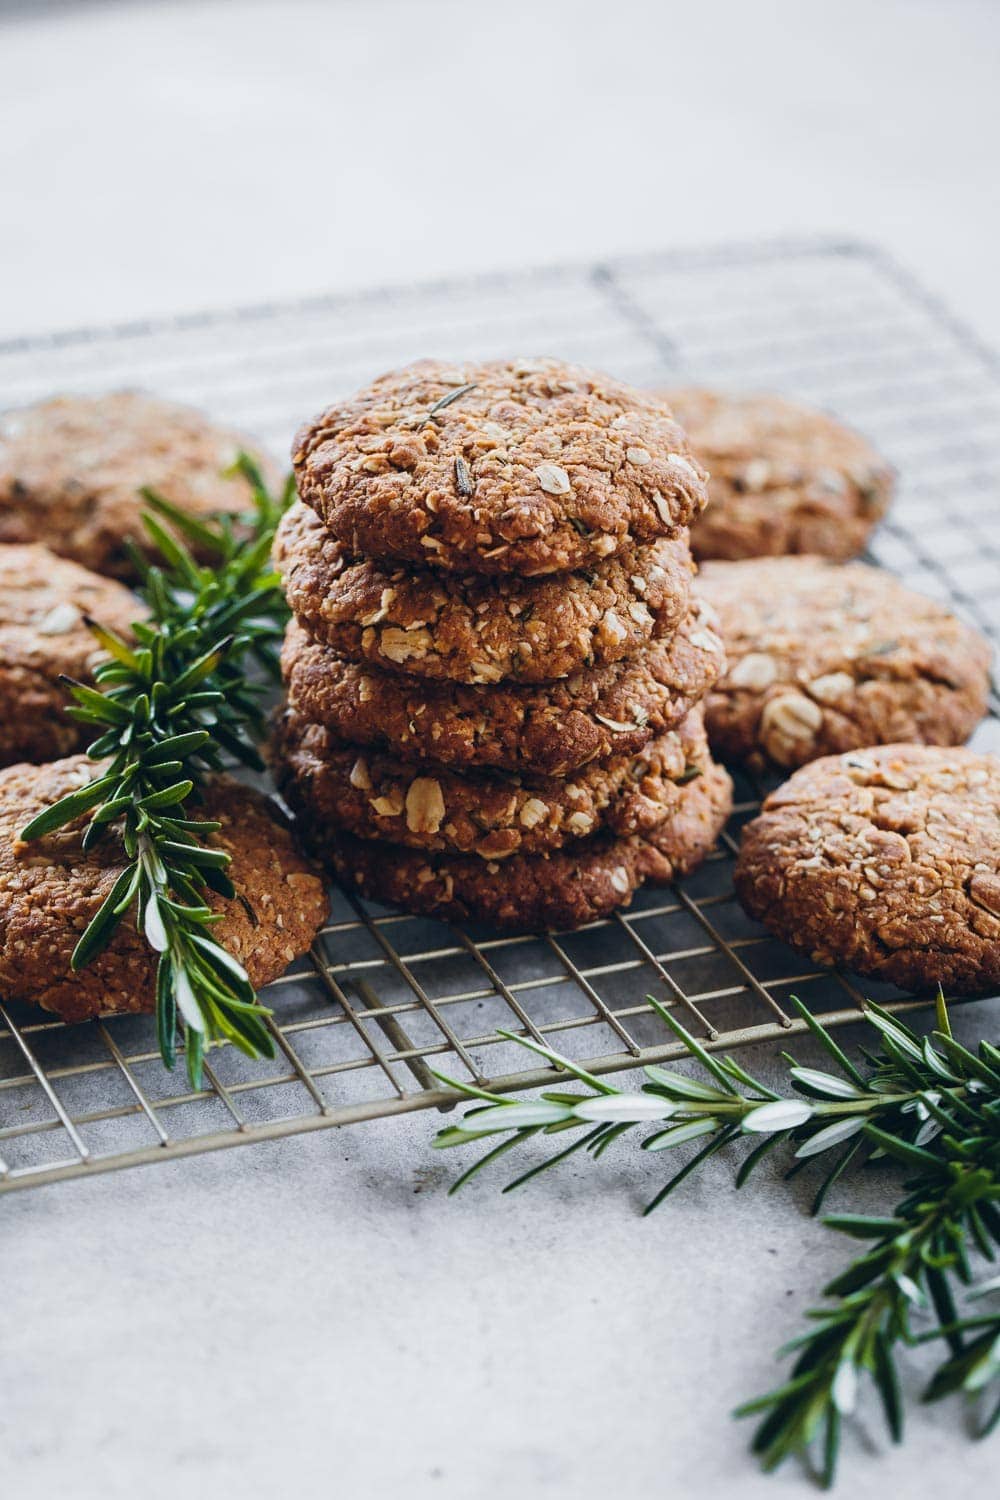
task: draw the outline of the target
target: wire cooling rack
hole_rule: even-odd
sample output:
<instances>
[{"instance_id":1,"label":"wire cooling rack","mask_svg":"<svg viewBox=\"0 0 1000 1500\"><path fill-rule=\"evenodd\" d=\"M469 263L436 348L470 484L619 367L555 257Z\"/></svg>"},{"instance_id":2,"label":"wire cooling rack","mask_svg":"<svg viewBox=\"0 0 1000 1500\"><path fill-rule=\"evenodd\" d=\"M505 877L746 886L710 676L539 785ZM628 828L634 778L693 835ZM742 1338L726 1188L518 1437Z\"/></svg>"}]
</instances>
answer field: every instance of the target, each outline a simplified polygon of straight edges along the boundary
<instances>
[{"instance_id":1,"label":"wire cooling rack","mask_svg":"<svg viewBox=\"0 0 1000 1500\"><path fill-rule=\"evenodd\" d=\"M492 276L57 335L0 345L0 408L58 392L138 386L194 403L258 435L282 454L298 421L382 369L424 354L455 358L543 352L602 366L639 385L684 381L776 390L828 407L869 434L901 471L901 497L874 542L873 557L922 591L941 598L995 637L1000 634L1000 374L996 358L879 252L855 244L783 242ZM266 992L277 1054L274 1063L250 1062L229 1046L211 1053L201 1093L161 1067L151 1020L134 1016L67 1027L28 1007L0 1004L0 1192L449 1103L431 1068L503 1091L551 1082L551 1069L525 1066L526 1051L498 1035L498 1027L542 1041L602 1073L678 1054L643 997L656 993L712 1048L731 1049L796 1032L786 1001L795 992L831 1027L855 1019L862 991L849 974L816 971L746 917L733 897L731 871L741 823L754 813L762 789L738 779L736 813L711 860L681 886L639 892L631 910L572 934L516 938L411 918L334 891L330 919L310 955ZM865 982L863 993L905 1007L898 993ZM1000 749L996 712L976 742Z\"/></svg>"}]
</instances>

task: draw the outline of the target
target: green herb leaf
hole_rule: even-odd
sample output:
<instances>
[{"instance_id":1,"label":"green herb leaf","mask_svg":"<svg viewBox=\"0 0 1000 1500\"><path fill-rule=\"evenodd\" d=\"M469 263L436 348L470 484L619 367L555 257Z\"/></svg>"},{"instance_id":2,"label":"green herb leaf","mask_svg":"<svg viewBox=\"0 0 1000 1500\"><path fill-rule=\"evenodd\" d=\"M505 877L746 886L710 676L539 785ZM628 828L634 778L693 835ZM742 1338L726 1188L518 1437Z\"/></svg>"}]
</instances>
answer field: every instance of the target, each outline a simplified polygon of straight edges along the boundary
<instances>
[{"instance_id":1,"label":"green herb leaf","mask_svg":"<svg viewBox=\"0 0 1000 1500\"><path fill-rule=\"evenodd\" d=\"M133 546L129 548L141 575L149 617L136 623L131 645L95 620L86 623L107 655L95 668L93 686L67 680L73 719L95 728L92 754L105 760L89 783L38 814L23 831L24 840L40 839L92 811L83 846L119 838L124 865L76 945L72 966L82 968L105 948L133 906L140 930L158 959L156 974L157 1035L164 1064L173 1068L179 1039L184 1041L189 1079L199 1089L206 1046L226 1040L250 1056L272 1056L275 1049L266 1018L242 966L215 941L209 893L226 900L234 895L227 852L204 842L220 825L184 815L184 802L197 795L207 773L224 768L228 753L245 763L260 763L253 742L266 728L257 686L245 677L249 661L274 663L288 611L269 557L274 530L295 489L289 484L280 498L270 497L255 463L242 454L234 467L253 487L253 512L247 523L191 517L154 492L146 490L145 530L159 556L153 565ZM213 567L202 567L195 555L212 557Z\"/></svg>"}]
</instances>

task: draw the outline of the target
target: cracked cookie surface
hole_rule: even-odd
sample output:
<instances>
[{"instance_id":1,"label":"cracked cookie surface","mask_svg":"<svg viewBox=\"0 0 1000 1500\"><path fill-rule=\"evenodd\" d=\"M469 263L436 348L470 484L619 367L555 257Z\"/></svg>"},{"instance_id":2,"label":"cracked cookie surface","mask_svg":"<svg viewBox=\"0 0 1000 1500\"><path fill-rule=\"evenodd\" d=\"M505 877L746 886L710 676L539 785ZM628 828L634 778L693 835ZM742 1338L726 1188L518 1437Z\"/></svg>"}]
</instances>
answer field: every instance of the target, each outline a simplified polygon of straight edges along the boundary
<instances>
[{"instance_id":1,"label":"cracked cookie surface","mask_svg":"<svg viewBox=\"0 0 1000 1500\"><path fill-rule=\"evenodd\" d=\"M294 505L284 517L275 540L274 554L291 608L313 638L335 649L344 659L368 662L414 676L475 684L548 682L584 668L620 660L651 640L672 634L688 612L693 568L685 535L633 548L587 571L534 579L447 575L408 565L395 567L352 558L306 506Z\"/></svg>"},{"instance_id":2,"label":"cracked cookie surface","mask_svg":"<svg viewBox=\"0 0 1000 1500\"><path fill-rule=\"evenodd\" d=\"M0 416L0 542L39 542L97 572L131 580L137 575L122 541L128 535L145 547L140 486L152 487L179 508L201 518L219 511L234 515L252 509L252 488L242 476L223 476L242 448L256 458L269 485L280 488L281 472L244 436L214 424L198 410L135 391L120 391L98 396L60 396Z\"/></svg>"},{"instance_id":3,"label":"cracked cookie surface","mask_svg":"<svg viewBox=\"0 0 1000 1500\"><path fill-rule=\"evenodd\" d=\"M282 668L290 706L301 717L326 726L340 740L397 753L410 760L550 775L566 774L590 762L640 750L654 737L678 726L723 670L723 650L710 610L693 612L671 640L654 642L628 659L541 685L500 684L488 687L420 680L344 661L331 650L317 643L294 621L288 627L282 652Z\"/></svg>"},{"instance_id":4,"label":"cracked cookie surface","mask_svg":"<svg viewBox=\"0 0 1000 1500\"><path fill-rule=\"evenodd\" d=\"M353 554L418 562L438 569L532 575L586 568L634 542L650 541L683 527L705 504L705 474L692 459L683 431L657 396L627 387L607 376L548 358L466 364L424 360L383 376L358 393L334 405L299 431L292 452L299 493Z\"/></svg>"},{"instance_id":5,"label":"cracked cookie surface","mask_svg":"<svg viewBox=\"0 0 1000 1500\"><path fill-rule=\"evenodd\" d=\"M710 471L708 508L691 527L692 550L697 559L732 559L811 552L844 561L862 551L869 534L892 500L895 474L864 437L822 412L773 395L730 396L702 389L680 389L660 392L683 425L697 459Z\"/></svg>"},{"instance_id":6,"label":"cracked cookie surface","mask_svg":"<svg viewBox=\"0 0 1000 1500\"><path fill-rule=\"evenodd\" d=\"M946 994L976 995L1000 988L1000 759L963 749L898 745L858 751L820 760L799 770L765 800L760 815L745 827L735 875L737 893L748 912L796 949L825 964L841 964L916 993L942 985Z\"/></svg>"},{"instance_id":7,"label":"cracked cookie surface","mask_svg":"<svg viewBox=\"0 0 1000 1500\"><path fill-rule=\"evenodd\" d=\"M708 750L698 709L678 728L652 740L636 754L592 764L565 778L458 772L448 767L407 763L392 756L341 744L324 728L285 712L275 736L276 777L290 804L303 814L307 825L327 824L359 836L437 852L474 853L486 861L554 849L605 829L621 836L651 830L668 815L684 784L707 764Z\"/></svg>"},{"instance_id":8,"label":"cracked cookie surface","mask_svg":"<svg viewBox=\"0 0 1000 1500\"><path fill-rule=\"evenodd\" d=\"M90 684L94 663L104 655L83 618L89 616L128 640L132 623L146 612L138 599L119 583L99 576L39 545L0 544L0 766L25 761L53 760L85 746L96 736L93 726L77 724L66 712L70 700L60 674Z\"/></svg>"},{"instance_id":9,"label":"cracked cookie surface","mask_svg":"<svg viewBox=\"0 0 1000 1500\"><path fill-rule=\"evenodd\" d=\"M714 751L724 758L744 760L759 770L768 763L790 768L829 753L868 745L907 742L949 745L964 742L986 713L991 649L986 639L937 602L911 591L883 570L858 563L839 565L817 558L788 558L706 563L696 581L699 594L714 610L726 649L727 670L706 698L706 724Z\"/></svg>"},{"instance_id":10,"label":"cracked cookie surface","mask_svg":"<svg viewBox=\"0 0 1000 1500\"><path fill-rule=\"evenodd\" d=\"M6 999L33 1002L71 1022L103 1014L154 1011L156 956L128 913L105 950L77 973L70 968L73 948L124 868L119 843L112 838L83 854L80 844L85 818L29 845L19 841L20 830L39 812L93 777L95 764L80 755L42 766L16 765L0 772L0 991ZM296 851L290 833L264 796L225 777L210 782L198 814L223 824L206 842L231 854L230 873L239 897L230 901L209 893L206 902L222 915L212 934L244 965L255 987L277 978L294 958L306 951L329 910L326 888L311 864Z\"/></svg>"},{"instance_id":11,"label":"cracked cookie surface","mask_svg":"<svg viewBox=\"0 0 1000 1500\"><path fill-rule=\"evenodd\" d=\"M731 782L723 769L708 762L702 775L682 788L673 810L651 835L624 838L602 835L581 841L570 849L547 854L517 856L504 862L486 862L474 856L428 855L421 851L367 841L321 827L311 829L315 849L345 884L369 899L396 905L413 913L454 921L481 921L501 930L527 932L579 927L629 905L636 889L645 881L664 884L691 871L710 853L731 809Z\"/></svg>"}]
</instances>

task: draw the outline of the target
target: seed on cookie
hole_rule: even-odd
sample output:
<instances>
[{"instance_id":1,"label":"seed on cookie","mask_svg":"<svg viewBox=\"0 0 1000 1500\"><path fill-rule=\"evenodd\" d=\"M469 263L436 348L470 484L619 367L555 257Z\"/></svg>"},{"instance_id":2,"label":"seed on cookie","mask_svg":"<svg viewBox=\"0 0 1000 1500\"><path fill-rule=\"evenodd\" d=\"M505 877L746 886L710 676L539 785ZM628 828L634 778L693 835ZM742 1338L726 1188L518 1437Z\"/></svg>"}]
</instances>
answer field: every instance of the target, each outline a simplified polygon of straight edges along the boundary
<instances>
[{"instance_id":1,"label":"seed on cookie","mask_svg":"<svg viewBox=\"0 0 1000 1500\"><path fill-rule=\"evenodd\" d=\"M811 556L705 563L697 579L698 594L715 610L729 665L706 699L706 722L713 749L724 758L745 761L759 769L769 763L790 768L831 752L901 741L948 745L966 741L986 711L991 651L985 639L939 604L910 590L883 571L861 563L837 564Z\"/></svg>"},{"instance_id":2,"label":"seed on cookie","mask_svg":"<svg viewBox=\"0 0 1000 1500\"><path fill-rule=\"evenodd\" d=\"M660 400L599 374L549 358L451 366L428 359L385 375L352 397L331 407L299 432L292 452L300 495L347 546L374 559L417 562L440 571L535 575L576 570L638 543L651 542L684 526L705 504L705 476L691 456L682 431Z\"/></svg>"},{"instance_id":3,"label":"seed on cookie","mask_svg":"<svg viewBox=\"0 0 1000 1500\"><path fill-rule=\"evenodd\" d=\"M844 561L862 551L869 533L890 504L894 487L894 472L862 436L821 412L774 395L729 396L701 389L679 389L661 393L685 429L696 456L710 471L708 508L691 526L692 549L697 559L726 559L812 553Z\"/></svg>"},{"instance_id":4,"label":"seed on cookie","mask_svg":"<svg viewBox=\"0 0 1000 1500\"><path fill-rule=\"evenodd\" d=\"M401 670L410 676L470 683L543 682L564 677L577 670L619 660L650 641L673 633L688 613L692 566L685 534L638 546L579 572L542 578L464 576L352 558L306 505L292 506L279 527L274 552L292 609L311 635L348 659ZM634 578L642 579L642 596L637 594Z\"/></svg>"},{"instance_id":5,"label":"seed on cookie","mask_svg":"<svg viewBox=\"0 0 1000 1500\"><path fill-rule=\"evenodd\" d=\"M820 759L802 768L765 800L760 815L745 827L735 875L737 893L749 913L793 947L821 963L839 964L919 994L942 985L948 995L986 994L1000 988L1000 759L963 748L892 745Z\"/></svg>"},{"instance_id":6,"label":"seed on cookie","mask_svg":"<svg viewBox=\"0 0 1000 1500\"><path fill-rule=\"evenodd\" d=\"M823 722L823 715L819 705L799 692L792 691L778 694L767 699L761 711L758 729L759 743L778 765L808 759L815 745L815 737Z\"/></svg>"},{"instance_id":7,"label":"seed on cookie","mask_svg":"<svg viewBox=\"0 0 1000 1500\"><path fill-rule=\"evenodd\" d=\"M80 936L122 872L119 841L100 842L84 853L80 845L84 822L28 845L20 842L19 832L34 816L94 775L94 765L81 755L42 766L14 765L0 772L0 991L5 999L33 1002L71 1022L102 1014L154 1011L156 956L128 914L106 949L78 973L72 969L71 956ZM264 796L229 779L221 777L210 784L198 814L222 824L208 842L231 855L230 873L238 899L207 898L220 917L213 931L219 942L242 961L254 986L261 986L280 976L291 959L307 950L328 911L328 893L314 869L295 849L290 834Z\"/></svg>"},{"instance_id":8,"label":"seed on cookie","mask_svg":"<svg viewBox=\"0 0 1000 1500\"><path fill-rule=\"evenodd\" d=\"M132 622L143 615L142 605L122 584L95 574L37 544L0 544L0 766L16 762L53 760L85 747L94 737L93 727L76 724L67 714L69 700L60 676L90 683L94 664L103 654L86 623L88 616L128 639Z\"/></svg>"},{"instance_id":9,"label":"seed on cookie","mask_svg":"<svg viewBox=\"0 0 1000 1500\"><path fill-rule=\"evenodd\" d=\"M98 396L61 396L0 416L0 542L39 542L95 571L130 580L137 574L123 542L129 536L141 547L148 545L140 519L144 504L140 488L153 488L182 510L202 518L217 512L238 515L252 509L252 489L245 477L225 474L243 448L254 456L271 486L280 486L281 472L242 435L215 425L196 410L146 394L126 390Z\"/></svg>"},{"instance_id":10,"label":"seed on cookie","mask_svg":"<svg viewBox=\"0 0 1000 1500\"><path fill-rule=\"evenodd\" d=\"M726 676L727 684L732 688L743 688L753 691L762 691L772 685L778 677L778 666L772 654L760 651L748 651L733 662Z\"/></svg>"}]
</instances>

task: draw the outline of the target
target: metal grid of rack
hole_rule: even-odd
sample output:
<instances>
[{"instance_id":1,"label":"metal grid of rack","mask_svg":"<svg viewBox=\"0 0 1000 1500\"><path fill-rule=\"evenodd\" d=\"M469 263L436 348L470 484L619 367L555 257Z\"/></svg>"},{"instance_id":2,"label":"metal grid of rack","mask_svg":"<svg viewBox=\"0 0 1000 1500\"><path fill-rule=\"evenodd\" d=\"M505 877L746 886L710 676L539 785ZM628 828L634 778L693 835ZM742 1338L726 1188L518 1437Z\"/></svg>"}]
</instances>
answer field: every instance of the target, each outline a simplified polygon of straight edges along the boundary
<instances>
[{"instance_id":1,"label":"metal grid of rack","mask_svg":"<svg viewBox=\"0 0 1000 1500\"><path fill-rule=\"evenodd\" d=\"M638 384L698 381L730 388L772 388L827 407L867 432L901 471L900 501L874 543L873 557L922 591L942 598L996 638L1000 632L1000 369L995 358L880 253L867 247L823 241L728 247L386 290L17 341L0 347L0 408L51 393L136 385L201 405L284 451L297 420L382 369L428 352L451 358L542 351L605 367ZM551 1082L551 1069L525 1066L528 1054L499 1030L531 1036L603 1073L678 1054L644 997L654 992L713 1048L728 1050L795 1032L787 997L797 993L829 1026L855 1019L861 990L851 975L815 970L745 917L732 893L731 870L741 823L754 814L762 788L738 777L736 813L716 852L699 872L673 888L641 891L628 911L574 933L515 938L408 917L333 891L330 918L311 954L264 994L273 1011L274 1062L249 1062L229 1046L212 1053L199 1094L161 1066L149 1017L123 1017L68 1027L28 1007L0 1003L0 1192L450 1103L432 1069L503 1091ZM1000 749L996 703L976 743ZM913 1003L881 986L864 985L864 993L901 1007Z\"/></svg>"}]
</instances>

